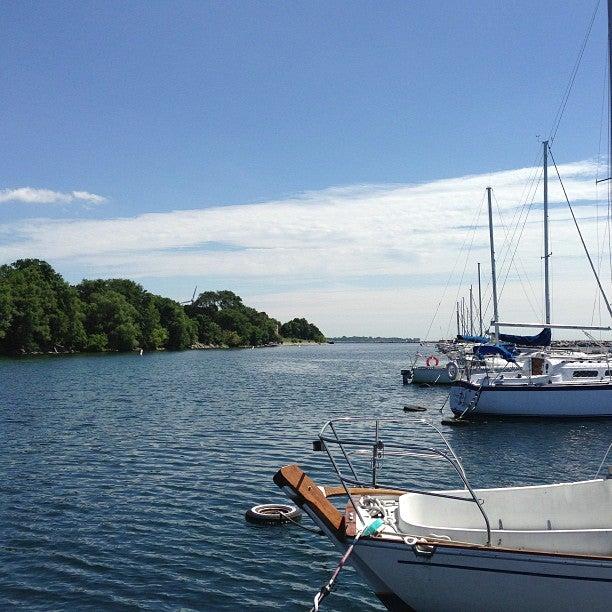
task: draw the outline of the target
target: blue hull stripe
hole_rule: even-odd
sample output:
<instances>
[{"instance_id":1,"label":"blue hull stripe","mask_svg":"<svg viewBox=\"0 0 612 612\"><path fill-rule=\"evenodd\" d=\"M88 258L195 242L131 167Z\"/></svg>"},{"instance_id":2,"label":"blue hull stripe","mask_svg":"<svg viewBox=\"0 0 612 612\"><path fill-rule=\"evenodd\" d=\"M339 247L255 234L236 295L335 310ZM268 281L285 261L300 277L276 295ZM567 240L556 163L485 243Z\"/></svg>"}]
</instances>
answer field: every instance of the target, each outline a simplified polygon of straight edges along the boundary
<instances>
[{"instance_id":1,"label":"blue hull stripe","mask_svg":"<svg viewBox=\"0 0 612 612\"><path fill-rule=\"evenodd\" d=\"M471 571L506 574L531 576L538 577L558 579L578 580L585 581L612 583L612 578L603 578L565 575L561 574L553 574L513 570L509 570L490 568L484 568L451 564L435 563L419 561L405 560L398 560L398 563L403 564L443 567L453 569L458 569Z\"/></svg>"}]
</instances>

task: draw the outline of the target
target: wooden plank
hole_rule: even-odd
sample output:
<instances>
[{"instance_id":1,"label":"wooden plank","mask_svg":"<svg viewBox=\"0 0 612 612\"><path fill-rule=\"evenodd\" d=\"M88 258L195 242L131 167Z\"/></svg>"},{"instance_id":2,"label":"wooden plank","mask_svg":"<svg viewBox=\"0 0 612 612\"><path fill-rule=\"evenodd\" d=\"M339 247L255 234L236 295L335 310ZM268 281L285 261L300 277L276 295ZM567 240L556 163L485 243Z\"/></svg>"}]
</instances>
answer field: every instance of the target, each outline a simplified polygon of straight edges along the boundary
<instances>
[{"instance_id":1,"label":"wooden plank","mask_svg":"<svg viewBox=\"0 0 612 612\"><path fill-rule=\"evenodd\" d=\"M280 487L289 487L297 496L296 502L299 505L307 504L314 511L317 516L339 539L343 539L344 535L344 517L340 511L330 502L312 479L304 473L298 465L294 464L282 467L273 477L273 481Z\"/></svg>"}]
</instances>

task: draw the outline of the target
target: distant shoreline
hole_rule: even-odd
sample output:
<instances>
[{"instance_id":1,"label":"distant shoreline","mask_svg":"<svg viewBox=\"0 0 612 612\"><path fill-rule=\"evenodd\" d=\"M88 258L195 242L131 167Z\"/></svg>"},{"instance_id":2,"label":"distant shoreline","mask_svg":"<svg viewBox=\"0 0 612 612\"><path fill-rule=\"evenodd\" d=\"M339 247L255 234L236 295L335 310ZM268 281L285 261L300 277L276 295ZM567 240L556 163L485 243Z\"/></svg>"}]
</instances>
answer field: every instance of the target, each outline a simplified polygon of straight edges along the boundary
<instances>
[{"instance_id":1,"label":"distant shoreline","mask_svg":"<svg viewBox=\"0 0 612 612\"><path fill-rule=\"evenodd\" d=\"M382 337L351 336L353 337L341 336L343 337L332 337L328 338L328 342L339 343L366 343L389 344L417 344L425 342L419 338Z\"/></svg>"}]
</instances>

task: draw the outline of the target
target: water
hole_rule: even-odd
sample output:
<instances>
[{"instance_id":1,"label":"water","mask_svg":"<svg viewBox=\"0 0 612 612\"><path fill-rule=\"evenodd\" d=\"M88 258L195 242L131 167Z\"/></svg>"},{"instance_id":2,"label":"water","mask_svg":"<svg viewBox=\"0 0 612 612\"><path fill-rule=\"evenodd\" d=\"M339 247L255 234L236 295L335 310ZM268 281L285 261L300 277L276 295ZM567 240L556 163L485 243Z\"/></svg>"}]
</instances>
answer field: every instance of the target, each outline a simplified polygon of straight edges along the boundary
<instances>
[{"instance_id":1,"label":"water","mask_svg":"<svg viewBox=\"0 0 612 612\"><path fill-rule=\"evenodd\" d=\"M311 451L311 443L323 422L332 415L395 415L407 420L419 418L400 411L407 402L440 406L446 397L445 390L402 387L399 371L408 364L409 347L398 345L337 345L271 349L67 357L0 360L0 609L159 610L304 610L336 565L339 556L327 540L291 527L259 527L244 522L244 510L258 503L284 499L270 479L279 466L297 461L317 479L334 485L323 455ZM593 475L612 436L612 423L604 421L490 422L458 429L444 429L476 486L576 480ZM350 568L324 606L329 610L381 610L380 605ZM454 484L448 473L412 464L400 474L417 483ZM434 440L431 433L414 424L411 436L424 442ZM427 416L437 423L440 415L430 409Z\"/></svg>"}]
</instances>

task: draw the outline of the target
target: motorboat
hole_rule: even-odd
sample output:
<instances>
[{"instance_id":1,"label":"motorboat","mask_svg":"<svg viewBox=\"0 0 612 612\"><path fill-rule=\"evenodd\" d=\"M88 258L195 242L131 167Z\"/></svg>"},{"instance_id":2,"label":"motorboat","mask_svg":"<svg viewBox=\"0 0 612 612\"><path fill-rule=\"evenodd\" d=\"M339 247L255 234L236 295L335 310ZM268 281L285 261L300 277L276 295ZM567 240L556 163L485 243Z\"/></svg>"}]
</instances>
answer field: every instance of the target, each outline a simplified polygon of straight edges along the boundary
<instances>
[{"instance_id":1,"label":"motorboat","mask_svg":"<svg viewBox=\"0 0 612 612\"><path fill-rule=\"evenodd\" d=\"M476 349L482 345L459 342L439 357L433 354L427 356L417 353L411 368L406 371L406 381L415 384L438 385L451 385L456 381L477 373L504 372L508 367L507 361L498 355L479 355ZM523 358L517 355L516 359L520 361Z\"/></svg>"},{"instance_id":2,"label":"motorboat","mask_svg":"<svg viewBox=\"0 0 612 612\"><path fill-rule=\"evenodd\" d=\"M612 469L605 477L600 475L612 444L594 477L585 481L480 489L472 488L460 460L437 427L421 419L422 424L434 428L441 441L440 447L383 441L382 430L395 434L402 422L398 419L347 417L326 422L314 446L328 455L340 486L319 486L297 465L287 465L278 471L273 480L296 504L306 512L343 555L331 579L315 596L313 609L317 610L323 598L330 592L343 565L349 561L389 611L430 610L514 611L569 610L608 611L612 600ZM405 458L443 461L463 484L461 488L418 489L410 482L408 486L381 484L383 460ZM333 502L342 496L348 501L344 507Z\"/></svg>"}]
</instances>

